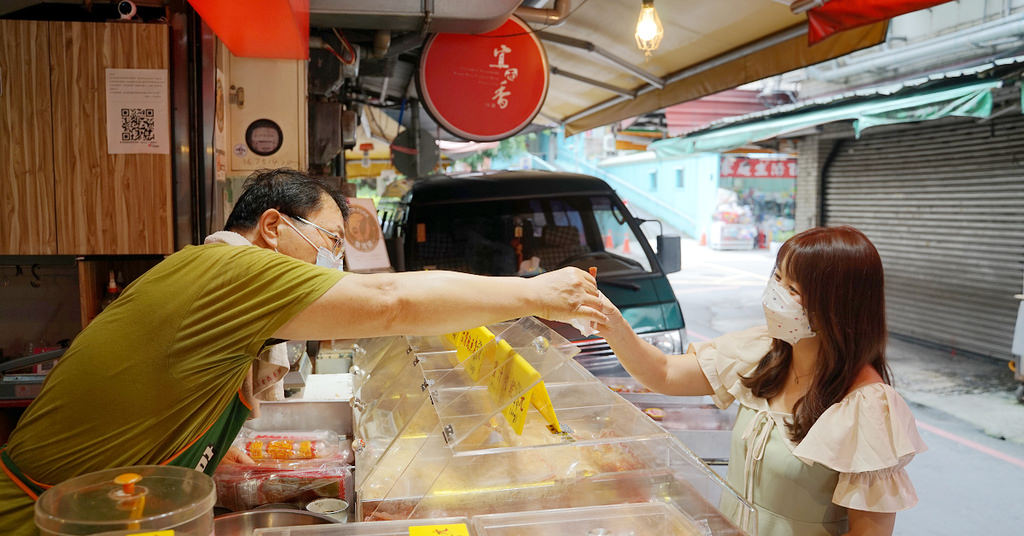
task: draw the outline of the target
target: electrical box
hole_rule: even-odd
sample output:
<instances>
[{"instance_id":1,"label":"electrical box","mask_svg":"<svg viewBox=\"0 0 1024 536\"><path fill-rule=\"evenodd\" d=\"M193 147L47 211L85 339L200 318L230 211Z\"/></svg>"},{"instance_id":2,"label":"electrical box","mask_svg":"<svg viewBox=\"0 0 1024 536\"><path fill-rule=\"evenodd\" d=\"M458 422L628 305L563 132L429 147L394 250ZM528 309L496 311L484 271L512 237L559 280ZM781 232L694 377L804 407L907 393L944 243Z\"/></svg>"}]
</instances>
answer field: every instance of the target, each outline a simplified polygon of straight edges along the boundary
<instances>
[{"instance_id":1,"label":"electrical box","mask_svg":"<svg viewBox=\"0 0 1024 536\"><path fill-rule=\"evenodd\" d=\"M303 170L308 167L307 116L307 68L305 60L294 60L236 57L223 47L222 52L227 59L225 76L227 80L225 91L228 121L228 176L244 176L258 169L285 167Z\"/></svg>"}]
</instances>

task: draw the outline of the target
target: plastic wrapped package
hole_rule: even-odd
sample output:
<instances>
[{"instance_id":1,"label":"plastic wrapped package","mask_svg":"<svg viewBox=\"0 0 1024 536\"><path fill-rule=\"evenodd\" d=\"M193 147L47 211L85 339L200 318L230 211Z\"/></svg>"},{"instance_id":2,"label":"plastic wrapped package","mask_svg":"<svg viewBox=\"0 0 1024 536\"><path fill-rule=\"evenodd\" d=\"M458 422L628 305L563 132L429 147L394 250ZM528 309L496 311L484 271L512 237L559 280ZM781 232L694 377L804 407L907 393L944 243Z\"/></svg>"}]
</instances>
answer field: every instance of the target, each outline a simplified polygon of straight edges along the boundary
<instances>
[{"instance_id":1,"label":"plastic wrapped package","mask_svg":"<svg viewBox=\"0 0 1024 536\"><path fill-rule=\"evenodd\" d=\"M344 449L342 440L338 434L328 430L304 431L256 431L244 427L232 445L243 451L259 464L301 460L328 459L350 462L348 449Z\"/></svg>"},{"instance_id":2,"label":"plastic wrapped package","mask_svg":"<svg viewBox=\"0 0 1024 536\"><path fill-rule=\"evenodd\" d=\"M345 462L337 459L322 458L291 463L285 468L281 467L227 463L219 466L214 476L217 492L217 505L236 511L251 509L261 505L276 503L286 503L302 507L309 502L322 498L338 498L350 503L353 499L352 488L352 467Z\"/></svg>"},{"instance_id":3,"label":"plastic wrapped package","mask_svg":"<svg viewBox=\"0 0 1024 536\"><path fill-rule=\"evenodd\" d=\"M320 498L339 498L351 503L353 499L352 472L352 454L349 441L341 438L336 433L325 430L303 432L299 431L256 431L244 428L232 444L254 459L255 464L222 463L214 474L218 505L233 510L244 510L271 503L288 503L300 506Z\"/></svg>"}]
</instances>

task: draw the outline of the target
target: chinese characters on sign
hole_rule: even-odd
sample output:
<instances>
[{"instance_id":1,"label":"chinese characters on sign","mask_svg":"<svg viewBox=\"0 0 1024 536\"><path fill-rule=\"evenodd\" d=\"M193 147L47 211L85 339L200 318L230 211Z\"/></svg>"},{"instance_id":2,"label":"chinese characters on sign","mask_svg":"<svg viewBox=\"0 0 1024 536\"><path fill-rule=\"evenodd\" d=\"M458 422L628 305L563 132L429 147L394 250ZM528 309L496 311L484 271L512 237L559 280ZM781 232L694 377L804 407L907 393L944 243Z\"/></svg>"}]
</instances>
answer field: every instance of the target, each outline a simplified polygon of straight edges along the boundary
<instances>
[{"instance_id":1,"label":"chinese characters on sign","mask_svg":"<svg viewBox=\"0 0 1024 536\"><path fill-rule=\"evenodd\" d=\"M443 128L464 139L475 141L496 141L514 134L530 123L540 110L546 96L550 73L545 52L539 39L522 20L512 15L500 28L479 35L444 33L435 34L427 40L422 51L417 82L426 109Z\"/></svg>"},{"instance_id":2,"label":"chinese characters on sign","mask_svg":"<svg viewBox=\"0 0 1024 536\"><path fill-rule=\"evenodd\" d=\"M723 156L721 160L721 167L720 178L766 178L793 179L797 178L797 162L796 158L780 159L763 159L733 156Z\"/></svg>"},{"instance_id":3,"label":"chinese characters on sign","mask_svg":"<svg viewBox=\"0 0 1024 536\"><path fill-rule=\"evenodd\" d=\"M491 68L502 70L502 77L499 87L495 90L491 100L494 101L498 108L503 109L507 108L509 102L507 98L513 93L507 89L507 84L514 81L518 75L518 69L505 63L505 58L506 54L511 54L513 49L502 43L499 47L493 49L493 55L497 58L497 63L488 65ZM491 107L495 106L492 103Z\"/></svg>"}]
</instances>

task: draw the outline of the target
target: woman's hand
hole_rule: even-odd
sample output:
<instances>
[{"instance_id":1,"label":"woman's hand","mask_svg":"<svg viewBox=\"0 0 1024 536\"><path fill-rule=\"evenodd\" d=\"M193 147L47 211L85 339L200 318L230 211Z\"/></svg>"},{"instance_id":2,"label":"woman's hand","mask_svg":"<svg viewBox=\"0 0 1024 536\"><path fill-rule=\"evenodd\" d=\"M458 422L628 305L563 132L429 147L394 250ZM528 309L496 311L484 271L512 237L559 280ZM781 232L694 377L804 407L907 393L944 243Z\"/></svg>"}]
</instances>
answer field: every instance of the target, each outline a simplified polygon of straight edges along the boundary
<instances>
[{"instance_id":1,"label":"woman's hand","mask_svg":"<svg viewBox=\"0 0 1024 536\"><path fill-rule=\"evenodd\" d=\"M575 319L585 322L593 322L598 325L608 323L608 318L603 311L602 298L597 288L595 278L588 273L575 267L568 267L542 274L528 280L534 289L534 300L539 306L538 315L549 319L567 323Z\"/></svg>"},{"instance_id":2,"label":"woman's hand","mask_svg":"<svg viewBox=\"0 0 1024 536\"><path fill-rule=\"evenodd\" d=\"M624 337L635 337L632 327L626 322L618 308L604 295L600 293L601 303L601 312L605 314L607 321L596 325L597 330L606 340L615 341L621 340Z\"/></svg>"}]
</instances>

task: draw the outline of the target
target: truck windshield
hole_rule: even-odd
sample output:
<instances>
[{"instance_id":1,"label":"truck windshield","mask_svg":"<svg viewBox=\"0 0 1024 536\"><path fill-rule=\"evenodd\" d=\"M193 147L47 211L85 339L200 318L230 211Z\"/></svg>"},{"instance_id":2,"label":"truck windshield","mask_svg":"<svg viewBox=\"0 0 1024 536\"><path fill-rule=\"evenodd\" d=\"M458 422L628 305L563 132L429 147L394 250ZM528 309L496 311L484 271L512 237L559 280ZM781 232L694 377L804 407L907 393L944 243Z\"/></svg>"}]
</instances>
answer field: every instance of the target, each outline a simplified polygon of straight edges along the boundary
<instances>
[{"instance_id":1,"label":"truck windshield","mask_svg":"<svg viewBox=\"0 0 1024 536\"><path fill-rule=\"evenodd\" d=\"M571 265L583 268L597 266L600 277L652 272L653 263L631 228L626 215L611 196L561 196L548 198L508 199L426 205L411 211L407 238L406 269L445 269L488 275L530 275Z\"/></svg>"}]
</instances>

